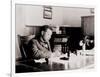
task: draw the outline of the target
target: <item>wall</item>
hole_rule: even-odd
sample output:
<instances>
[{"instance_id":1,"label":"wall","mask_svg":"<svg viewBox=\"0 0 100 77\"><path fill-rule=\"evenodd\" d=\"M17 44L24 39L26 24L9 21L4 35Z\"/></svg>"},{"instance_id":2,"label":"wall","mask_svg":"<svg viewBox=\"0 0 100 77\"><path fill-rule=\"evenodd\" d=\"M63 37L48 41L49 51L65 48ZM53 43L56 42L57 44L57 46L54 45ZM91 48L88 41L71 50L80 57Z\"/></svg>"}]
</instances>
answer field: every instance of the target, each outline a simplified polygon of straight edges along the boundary
<instances>
[{"instance_id":1,"label":"wall","mask_svg":"<svg viewBox=\"0 0 100 77\"><path fill-rule=\"evenodd\" d=\"M62 24L62 9L58 7L53 7L52 10L52 19L47 20L49 19L43 19L43 7L41 6L24 6L25 10L25 18L26 16L25 20L25 24L30 25L38 25L51 24L55 25Z\"/></svg>"},{"instance_id":2,"label":"wall","mask_svg":"<svg viewBox=\"0 0 100 77\"><path fill-rule=\"evenodd\" d=\"M90 11L90 9L82 8L84 9L80 8L63 8L63 18L64 16L63 21L63 25L70 25L72 27L81 27L81 16L85 16L92 15Z\"/></svg>"},{"instance_id":3,"label":"wall","mask_svg":"<svg viewBox=\"0 0 100 77\"><path fill-rule=\"evenodd\" d=\"M28 35L30 35L31 30L30 27L26 27L26 25L40 25L38 26L49 24L62 26L63 25L68 25L74 27L81 27L81 16L90 15L91 15L90 10L91 9L84 9L76 8L72 8L56 7L52 7L52 19L43 19L43 7L41 6L23 5L16 5L16 58L21 57L20 51L18 46L17 35L19 34L23 36Z\"/></svg>"}]
</instances>

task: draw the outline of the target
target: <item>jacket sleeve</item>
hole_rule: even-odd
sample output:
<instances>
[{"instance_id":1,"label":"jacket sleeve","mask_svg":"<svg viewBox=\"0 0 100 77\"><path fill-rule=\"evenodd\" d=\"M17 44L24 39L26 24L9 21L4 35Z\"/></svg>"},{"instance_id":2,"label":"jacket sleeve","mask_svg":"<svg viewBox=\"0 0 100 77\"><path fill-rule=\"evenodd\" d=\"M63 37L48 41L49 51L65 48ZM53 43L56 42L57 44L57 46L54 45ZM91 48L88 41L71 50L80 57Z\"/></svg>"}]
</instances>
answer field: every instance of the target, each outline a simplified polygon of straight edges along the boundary
<instances>
[{"instance_id":1,"label":"jacket sleeve","mask_svg":"<svg viewBox=\"0 0 100 77\"><path fill-rule=\"evenodd\" d=\"M49 58L50 57L52 52L48 50L47 50L39 45L38 41L37 40L33 40L32 43L31 47L32 46L31 50L32 49L33 54L32 54L34 58L39 58L37 59L42 58Z\"/></svg>"}]
</instances>

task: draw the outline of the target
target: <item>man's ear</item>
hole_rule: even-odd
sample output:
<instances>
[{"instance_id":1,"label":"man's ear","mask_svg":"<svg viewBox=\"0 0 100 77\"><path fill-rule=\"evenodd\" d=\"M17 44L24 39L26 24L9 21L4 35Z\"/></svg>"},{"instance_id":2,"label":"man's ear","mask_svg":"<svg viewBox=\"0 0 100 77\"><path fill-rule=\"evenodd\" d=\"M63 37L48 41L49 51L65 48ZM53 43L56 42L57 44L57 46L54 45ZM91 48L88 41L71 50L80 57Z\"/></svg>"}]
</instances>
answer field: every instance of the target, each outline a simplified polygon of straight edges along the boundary
<instances>
[{"instance_id":1,"label":"man's ear","mask_svg":"<svg viewBox=\"0 0 100 77\"><path fill-rule=\"evenodd\" d=\"M44 33L44 31L41 31L41 35L45 34Z\"/></svg>"}]
</instances>

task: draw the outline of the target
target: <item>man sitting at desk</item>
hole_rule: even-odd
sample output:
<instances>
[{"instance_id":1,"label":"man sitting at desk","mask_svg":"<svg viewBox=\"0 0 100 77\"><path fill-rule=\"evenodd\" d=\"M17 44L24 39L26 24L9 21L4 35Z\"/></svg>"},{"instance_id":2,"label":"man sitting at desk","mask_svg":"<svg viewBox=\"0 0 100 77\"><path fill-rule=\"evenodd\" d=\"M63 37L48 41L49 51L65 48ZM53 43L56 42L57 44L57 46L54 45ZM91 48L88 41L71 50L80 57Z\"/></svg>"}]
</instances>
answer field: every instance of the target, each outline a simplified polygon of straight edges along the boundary
<instances>
[{"instance_id":1,"label":"man sitting at desk","mask_svg":"<svg viewBox=\"0 0 100 77\"><path fill-rule=\"evenodd\" d=\"M49 42L50 39L52 34L52 28L50 26L46 25L41 28L40 36L38 38L34 38L31 40L30 41L28 45L29 51L30 52L31 52L32 57L35 59L48 58L50 58L52 53L51 50Z\"/></svg>"}]
</instances>

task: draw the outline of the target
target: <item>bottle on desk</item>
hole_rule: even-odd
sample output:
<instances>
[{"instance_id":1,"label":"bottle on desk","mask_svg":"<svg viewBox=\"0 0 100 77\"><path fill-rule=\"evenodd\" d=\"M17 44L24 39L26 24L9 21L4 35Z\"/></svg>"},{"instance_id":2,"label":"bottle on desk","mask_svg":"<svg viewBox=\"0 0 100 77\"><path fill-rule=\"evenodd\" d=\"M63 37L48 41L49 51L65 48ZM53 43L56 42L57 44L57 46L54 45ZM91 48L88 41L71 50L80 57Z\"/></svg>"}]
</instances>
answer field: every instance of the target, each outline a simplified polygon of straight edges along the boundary
<instances>
[{"instance_id":1,"label":"bottle on desk","mask_svg":"<svg viewBox=\"0 0 100 77\"><path fill-rule=\"evenodd\" d=\"M83 43L81 55L83 56L86 50L86 47L85 43Z\"/></svg>"},{"instance_id":2,"label":"bottle on desk","mask_svg":"<svg viewBox=\"0 0 100 77\"><path fill-rule=\"evenodd\" d=\"M85 42L82 47L83 53L86 49Z\"/></svg>"}]
</instances>

